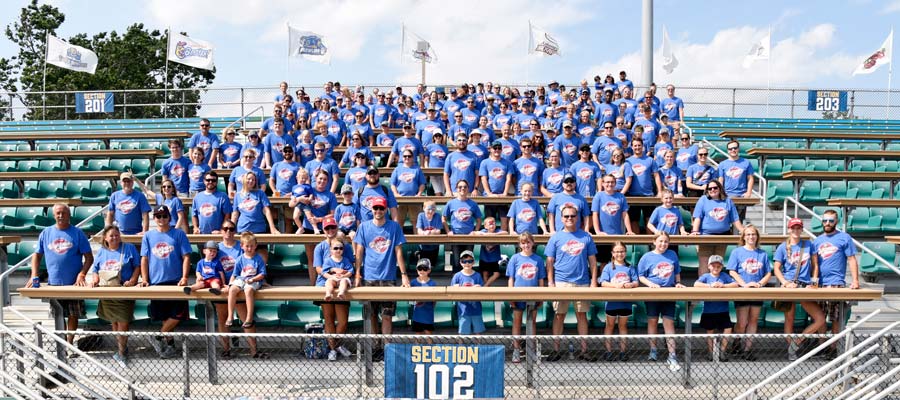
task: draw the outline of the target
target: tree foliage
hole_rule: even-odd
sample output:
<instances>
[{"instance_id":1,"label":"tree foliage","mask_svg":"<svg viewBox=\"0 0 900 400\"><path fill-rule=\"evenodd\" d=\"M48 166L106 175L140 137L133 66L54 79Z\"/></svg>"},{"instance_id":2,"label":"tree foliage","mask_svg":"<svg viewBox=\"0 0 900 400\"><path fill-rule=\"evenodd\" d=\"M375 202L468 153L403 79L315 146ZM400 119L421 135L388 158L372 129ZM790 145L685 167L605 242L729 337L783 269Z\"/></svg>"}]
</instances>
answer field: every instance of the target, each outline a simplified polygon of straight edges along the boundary
<instances>
[{"instance_id":1,"label":"tree foliage","mask_svg":"<svg viewBox=\"0 0 900 400\"><path fill-rule=\"evenodd\" d=\"M170 117L192 117L198 114L201 89L211 85L215 76L214 72L175 63L168 64L168 109L164 111L160 105L166 102L165 83L167 32L147 29L140 23L133 24L121 33L115 31L98 33L92 36L82 33L67 39L70 43L90 49L98 55L99 64L95 74L72 71L50 65L46 65L46 92L129 90L114 93L115 112L111 114L74 114L74 93L47 93L46 98L39 93L43 89L45 48L47 35L54 35L65 20L64 14L55 7L33 1L21 11L19 19L6 28L5 35L20 48L18 55L9 59L0 59L0 84L6 90L14 93L28 109L24 118L31 119L147 118ZM11 78L11 82L4 82L4 60L7 64L6 74Z\"/></svg>"}]
</instances>

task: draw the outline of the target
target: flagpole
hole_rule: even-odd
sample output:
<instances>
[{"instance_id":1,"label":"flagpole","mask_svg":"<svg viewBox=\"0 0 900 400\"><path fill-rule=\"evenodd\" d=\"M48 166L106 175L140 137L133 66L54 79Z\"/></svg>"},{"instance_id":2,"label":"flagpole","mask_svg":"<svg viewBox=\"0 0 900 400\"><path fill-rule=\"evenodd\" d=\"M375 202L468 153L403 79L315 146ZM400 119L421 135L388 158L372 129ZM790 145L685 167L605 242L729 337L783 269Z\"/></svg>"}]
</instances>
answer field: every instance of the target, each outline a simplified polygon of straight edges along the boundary
<instances>
[{"instance_id":1,"label":"flagpole","mask_svg":"<svg viewBox=\"0 0 900 400\"><path fill-rule=\"evenodd\" d=\"M167 116L167 111L168 89L168 74L169 56L169 52L172 33L171 28L169 25L168 30L166 49L165 67L164 78L164 118L168 117Z\"/></svg>"},{"instance_id":2,"label":"flagpole","mask_svg":"<svg viewBox=\"0 0 900 400\"><path fill-rule=\"evenodd\" d=\"M46 120L46 81L47 59L49 55L49 30L45 30L45 53L43 71L42 94L42 120Z\"/></svg>"},{"instance_id":3,"label":"flagpole","mask_svg":"<svg viewBox=\"0 0 900 400\"><path fill-rule=\"evenodd\" d=\"M532 24L530 20L528 22L529 26L528 33L528 47L526 50L526 68L525 85L527 89L530 74L530 67L531 59L527 56L530 55L534 45L532 42L533 35L532 28Z\"/></svg>"},{"instance_id":4,"label":"flagpole","mask_svg":"<svg viewBox=\"0 0 900 400\"><path fill-rule=\"evenodd\" d=\"M889 65L888 82L887 104L886 115L886 119L890 119L891 99L892 75L893 65L893 61L892 59ZM891 49L888 49L890 55L893 59L893 26L892 26L890 35L891 37Z\"/></svg>"},{"instance_id":5,"label":"flagpole","mask_svg":"<svg viewBox=\"0 0 900 400\"><path fill-rule=\"evenodd\" d=\"M772 44L771 29L770 25L768 35L769 40L768 47L769 47L768 52L769 52L767 60L767 79L766 102L766 117L769 117L770 92L770 76L772 53L772 49L771 42Z\"/></svg>"},{"instance_id":6,"label":"flagpole","mask_svg":"<svg viewBox=\"0 0 900 400\"><path fill-rule=\"evenodd\" d=\"M289 83L290 75L290 59L291 39L290 24L286 20L286 26L288 30L288 51L286 56L285 71L285 82Z\"/></svg>"}]
</instances>

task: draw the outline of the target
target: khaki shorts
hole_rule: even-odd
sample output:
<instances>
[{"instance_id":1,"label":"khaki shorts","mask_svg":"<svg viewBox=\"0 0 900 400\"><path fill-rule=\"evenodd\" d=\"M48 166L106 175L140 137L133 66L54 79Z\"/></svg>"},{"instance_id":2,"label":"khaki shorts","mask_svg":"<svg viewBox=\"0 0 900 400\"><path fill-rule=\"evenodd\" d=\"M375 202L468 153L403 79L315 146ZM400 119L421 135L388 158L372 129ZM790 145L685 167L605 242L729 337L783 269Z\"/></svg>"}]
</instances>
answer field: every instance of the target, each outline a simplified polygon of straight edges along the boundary
<instances>
[{"instance_id":1,"label":"khaki shorts","mask_svg":"<svg viewBox=\"0 0 900 400\"><path fill-rule=\"evenodd\" d=\"M552 303L556 314L566 314L568 311L570 300L564 300L562 301L556 301ZM587 313L591 305L589 300L577 300L574 306L576 313ZM581 287L589 287L589 284L579 284L564 282L556 282L556 288Z\"/></svg>"}]
</instances>

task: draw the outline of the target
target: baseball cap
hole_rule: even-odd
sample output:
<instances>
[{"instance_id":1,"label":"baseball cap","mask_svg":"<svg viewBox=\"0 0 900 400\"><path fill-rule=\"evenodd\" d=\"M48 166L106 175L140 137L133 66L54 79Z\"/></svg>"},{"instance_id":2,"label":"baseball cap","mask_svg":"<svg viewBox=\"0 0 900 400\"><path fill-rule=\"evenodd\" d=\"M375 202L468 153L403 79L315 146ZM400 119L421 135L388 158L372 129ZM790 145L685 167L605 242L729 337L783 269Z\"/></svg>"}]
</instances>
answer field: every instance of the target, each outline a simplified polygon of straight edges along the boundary
<instances>
[{"instance_id":1,"label":"baseball cap","mask_svg":"<svg viewBox=\"0 0 900 400\"><path fill-rule=\"evenodd\" d=\"M802 228L803 227L803 223L801 219L799 218L793 218L789 220L788 224L788 228L800 227Z\"/></svg>"},{"instance_id":2,"label":"baseball cap","mask_svg":"<svg viewBox=\"0 0 900 400\"><path fill-rule=\"evenodd\" d=\"M380 126L385 127L383 126L387 126L389 125L388 121L382 121L380 124Z\"/></svg>"},{"instance_id":3,"label":"baseball cap","mask_svg":"<svg viewBox=\"0 0 900 400\"><path fill-rule=\"evenodd\" d=\"M347 184L344 184L341 188L341 194L352 193L353 193L353 189L351 185Z\"/></svg>"},{"instance_id":4,"label":"baseball cap","mask_svg":"<svg viewBox=\"0 0 900 400\"><path fill-rule=\"evenodd\" d=\"M429 106L426 110L427 111L436 111L436 110L433 106Z\"/></svg>"},{"instance_id":5,"label":"baseball cap","mask_svg":"<svg viewBox=\"0 0 900 400\"><path fill-rule=\"evenodd\" d=\"M404 122L403 126L404 128L409 127L411 127L412 126L410 122L406 121L408 122Z\"/></svg>"},{"instance_id":6,"label":"baseball cap","mask_svg":"<svg viewBox=\"0 0 900 400\"><path fill-rule=\"evenodd\" d=\"M379 172L378 168L373 165L370 165L367 169L367 174L372 172L377 173Z\"/></svg>"},{"instance_id":7,"label":"baseball cap","mask_svg":"<svg viewBox=\"0 0 900 400\"><path fill-rule=\"evenodd\" d=\"M502 147L503 143L499 140L495 140L491 143L491 147Z\"/></svg>"},{"instance_id":8,"label":"baseball cap","mask_svg":"<svg viewBox=\"0 0 900 400\"><path fill-rule=\"evenodd\" d=\"M432 133L433 136L443 136L443 134L442 130L438 129L434 129Z\"/></svg>"},{"instance_id":9,"label":"baseball cap","mask_svg":"<svg viewBox=\"0 0 900 400\"><path fill-rule=\"evenodd\" d=\"M207 241L204 246L204 249L218 249L218 247L215 241L211 240L209 241Z\"/></svg>"},{"instance_id":10,"label":"baseball cap","mask_svg":"<svg viewBox=\"0 0 900 400\"><path fill-rule=\"evenodd\" d=\"M366 158L367 156L364 152L360 151L353 156L356 158Z\"/></svg>"},{"instance_id":11,"label":"baseball cap","mask_svg":"<svg viewBox=\"0 0 900 400\"><path fill-rule=\"evenodd\" d=\"M708 261L708 265L713 265L711 264L718 263L724 265L724 260L722 256L718 255L713 255L711 256L710 256Z\"/></svg>"},{"instance_id":12,"label":"baseball cap","mask_svg":"<svg viewBox=\"0 0 900 400\"><path fill-rule=\"evenodd\" d=\"M574 175L570 173L567 173L564 175L563 182L571 181L574 182L576 179Z\"/></svg>"},{"instance_id":13,"label":"baseball cap","mask_svg":"<svg viewBox=\"0 0 900 400\"><path fill-rule=\"evenodd\" d=\"M460 255L460 259L467 257L469 257L474 258L474 254L473 252L469 250L464 250Z\"/></svg>"},{"instance_id":14,"label":"baseball cap","mask_svg":"<svg viewBox=\"0 0 900 400\"><path fill-rule=\"evenodd\" d=\"M558 82L554 80L550 82L549 82L548 86L554 85L558 85Z\"/></svg>"},{"instance_id":15,"label":"baseball cap","mask_svg":"<svg viewBox=\"0 0 900 400\"><path fill-rule=\"evenodd\" d=\"M293 149L292 146L288 145L284 145L282 149L283 154L288 152L293 153Z\"/></svg>"},{"instance_id":16,"label":"baseball cap","mask_svg":"<svg viewBox=\"0 0 900 400\"><path fill-rule=\"evenodd\" d=\"M431 263L429 259L427 258L422 258L417 262L416 269L419 270L431 270Z\"/></svg>"},{"instance_id":17,"label":"baseball cap","mask_svg":"<svg viewBox=\"0 0 900 400\"><path fill-rule=\"evenodd\" d=\"M331 227L337 227L337 224L334 218L329 216L330 217L325 217L322 222L323 228L323 229Z\"/></svg>"},{"instance_id":18,"label":"baseball cap","mask_svg":"<svg viewBox=\"0 0 900 400\"><path fill-rule=\"evenodd\" d=\"M259 137L258 132L254 131L252 131L248 134L248 138L251 137Z\"/></svg>"},{"instance_id":19,"label":"baseball cap","mask_svg":"<svg viewBox=\"0 0 900 400\"><path fill-rule=\"evenodd\" d=\"M335 107L331 107L330 110L330 112L335 113L333 112L338 112L338 109Z\"/></svg>"},{"instance_id":20,"label":"baseball cap","mask_svg":"<svg viewBox=\"0 0 900 400\"><path fill-rule=\"evenodd\" d=\"M591 92L587 89L582 89L581 92L581 94L588 94Z\"/></svg>"},{"instance_id":21,"label":"baseball cap","mask_svg":"<svg viewBox=\"0 0 900 400\"><path fill-rule=\"evenodd\" d=\"M381 197L375 197L371 202L371 207L381 206L382 207L387 208L387 203L385 198Z\"/></svg>"},{"instance_id":22,"label":"baseball cap","mask_svg":"<svg viewBox=\"0 0 900 400\"><path fill-rule=\"evenodd\" d=\"M155 216L170 216L171 214L168 207L164 205L159 205L154 209L153 214Z\"/></svg>"},{"instance_id":23,"label":"baseball cap","mask_svg":"<svg viewBox=\"0 0 900 400\"><path fill-rule=\"evenodd\" d=\"M571 127L573 126L571 122L570 121L566 121L561 125L564 127Z\"/></svg>"},{"instance_id":24,"label":"baseball cap","mask_svg":"<svg viewBox=\"0 0 900 400\"><path fill-rule=\"evenodd\" d=\"M470 132L470 135L476 135L474 134L481 135L483 133L482 130L478 129L475 129Z\"/></svg>"},{"instance_id":25,"label":"baseball cap","mask_svg":"<svg viewBox=\"0 0 900 400\"><path fill-rule=\"evenodd\" d=\"M134 181L134 177L132 173L127 171L120 174L120 180L124 180L126 179Z\"/></svg>"}]
</instances>

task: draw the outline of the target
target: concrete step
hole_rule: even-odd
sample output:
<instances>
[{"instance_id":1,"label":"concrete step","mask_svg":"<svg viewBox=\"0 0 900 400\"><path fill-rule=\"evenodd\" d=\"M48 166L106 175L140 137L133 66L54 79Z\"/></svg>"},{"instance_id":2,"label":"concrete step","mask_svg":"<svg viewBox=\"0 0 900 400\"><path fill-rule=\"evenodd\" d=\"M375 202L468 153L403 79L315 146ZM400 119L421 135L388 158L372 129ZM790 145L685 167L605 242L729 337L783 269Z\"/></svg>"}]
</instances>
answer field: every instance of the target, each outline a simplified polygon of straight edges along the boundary
<instances>
[{"instance_id":1,"label":"concrete step","mask_svg":"<svg viewBox=\"0 0 900 400\"><path fill-rule=\"evenodd\" d=\"M864 302L854 305L851 309L851 314L849 322L853 323L875 310L880 309L880 313L862 324L860 328L860 332L867 333L873 333L900 319L900 294L886 294L882 298L872 301ZM900 334L900 328L893 330L893 334Z\"/></svg>"},{"instance_id":2,"label":"concrete step","mask_svg":"<svg viewBox=\"0 0 900 400\"><path fill-rule=\"evenodd\" d=\"M30 322L9 310L13 309L34 322L39 322L43 325L49 327L53 327L54 323L50 313L50 308L49 304L36 299L23 298L17 295L12 295L12 304L4 309L4 324L15 329L24 329L31 330L32 326Z\"/></svg>"}]
</instances>

